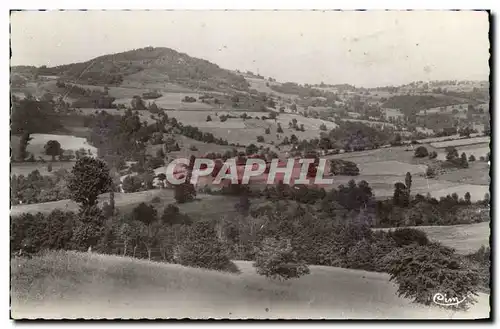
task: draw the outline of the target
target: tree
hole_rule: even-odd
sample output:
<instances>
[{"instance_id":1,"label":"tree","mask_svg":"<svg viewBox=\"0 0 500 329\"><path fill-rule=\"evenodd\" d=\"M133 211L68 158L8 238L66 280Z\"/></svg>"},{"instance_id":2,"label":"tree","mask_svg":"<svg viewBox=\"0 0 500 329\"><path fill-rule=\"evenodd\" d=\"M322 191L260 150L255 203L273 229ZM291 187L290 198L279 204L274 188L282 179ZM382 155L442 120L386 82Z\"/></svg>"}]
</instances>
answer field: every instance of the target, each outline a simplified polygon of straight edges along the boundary
<instances>
[{"instance_id":1,"label":"tree","mask_svg":"<svg viewBox=\"0 0 500 329\"><path fill-rule=\"evenodd\" d=\"M408 199L410 200L412 180L412 177L410 172L407 172L405 178L405 184L407 188Z\"/></svg>"},{"instance_id":2,"label":"tree","mask_svg":"<svg viewBox=\"0 0 500 329\"><path fill-rule=\"evenodd\" d=\"M212 121L212 119L210 115L208 115L206 119L206 122Z\"/></svg>"},{"instance_id":3,"label":"tree","mask_svg":"<svg viewBox=\"0 0 500 329\"><path fill-rule=\"evenodd\" d=\"M490 205L490 195L489 193L485 193L483 200L483 203L487 205Z\"/></svg>"},{"instance_id":4,"label":"tree","mask_svg":"<svg viewBox=\"0 0 500 329\"><path fill-rule=\"evenodd\" d=\"M407 191L407 187L403 183L399 182L394 185L393 203L397 206L406 207L410 204L409 203Z\"/></svg>"},{"instance_id":5,"label":"tree","mask_svg":"<svg viewBox=\"0 0 500 329\"><path fill-rule=\"evenodd\" d=\"M161 215L161 220L163 224L171 226L172 225L191 225L192 221L191 220L187 215L180 213L179 208L173 204L169 204L164 209L162 216Z\"/></svg>"},{"instance_id":6,"label":"tree","mask_svg":"<svg viewBox=\"0 0 500 329\"><path fill-rule=\"evenodd\" d=\"M91 157L83 157L76 161L70 176L68 185L71 195L72 200L80 204L82 208L86 208L91 207L97 204L97 197L102 193L108 192L110 189L112 184L112 180L106 163L98 159Z\"/></svg>"},{"instance_id":7,"label":"tree","mask_svg":"<svg viewBox=\"0 0 500 329\"><path fill-rule=\"evenodd\" d=\"M300 124L300 126L299 130L303 132L305 131L304 124Z\"/></svg>"},{"instance_id":8,"label":"tree","mask_svg":"<svg viewBox=\"0 0 500 329\"><path fill-rule=\"evenodd\" d=\"M62 152L61 146L59 142L55 140L50 140L44 145L45 154L48 155L52 156L52 161L55 161L55 157L61 154Z\"/></svg>"},{"instance_id":9,"label":"tree","mask_svg":"<svg viewBox=\"0 0 500 329\"><path fill-rule=\"evenodd\" d=\"M277 129L277 133L283 133L283 130L280 123L278 123Z\"/></svg>"},{"instance_id":10,"label":"tree","mask_svg":"<svg viewBox=\"0 0 500 329\"><path fill-rule=\"evenodd\" d=\"M265 141L263 136L257 136L257 142L264 143Z\"/></svg>"},{"instance_id":11,"label":"tree","mask_svg":"<svg viewBox=\"0 0 500 329\"><path fill-rule=\"evenodd\" d=\"M445 149L447 153L446 158L446 160L451 161L459 157L458 152L455 147L448 147Z\"/></svg>"},{"instance_id":12,"label":"tree","mask_svg":"<svg viewBox=\"0 0 500 329\"><path fill-rule=\"evenodd\" d=\"M265 134L270 134L270 128L269 127L265 129Z\"/></svg>"},{"instance_id":13,"label":"tree","mask_svg":"<svg viewBox=\"0 0 500 329\"><path fill-rule=\"evenodd\" d=\"M27 156L27 152L26 150L29 143L29 141L31 141L33 139L28 132L23 132L20 138L19 145L18 157L18 161L24 161Z\"/></svg>"},{"instance_id":14,"label":"tree","mask_svg":"<svg viewBox=\"0 0 500 329\"><path fill-rule=\"evenodd\" d=\"M238 272L237 267L230 261L228 256L224 250L222 243L218 239L213 224L205 221L196 221L189 229L186 237L181 243L178 253L178 260L181 265L195 267L217 270Z\"/></svg>"},{"instance_id":15,"label":"tree","mask_svg":"<svg viewBox=\"0 0 500 329\"><path fill-rule=\"evenodd\" d=\"M293 103L290 108L291 108L291 111L296 113L297 111L297 105L294 103Z\"/></svg>"},{"instance_id":16,"label":"tree","mask_svg":"<svg viewBox=\"0 0 500 329\"><path fill-rule=\"evenodd\" d=\"M396 134L392 142L391 143L392 146L398 146L402 145L402 138L400 134Z\"/></svg>"},{"instance_id":17,"label":"tree","mask_svg":"<svg viewBox=\"0 0 500 329\"><path fill-rule=\"evenodd\" d=\"M128 175L123 179L122 186L124 192L126 193L130 193L137 192L141 189L142 185L142 181L138 176L134 175Z\"/></svg>"},{"instance_id":18,"label":"tree","mask_svg":"<svg viewBox=\"0 0 500 329\"><path fill-rule=\"evenodd\" d=\"M131 106L132 110L137 111L146 110L146 107L143 100L140 96L133 96L132 100L131 101Z\"/></svg>"},{"instance_id":19,"label":"tree","mask_svg":"<svg viewBox=\"0 0 500 329\"><path fill-rule=\"evenodd\" d=\"M245 151L246 154L248 155L252 155L257 153L259 149L258 148L255 144L251 143L252 144L248 145Z\"/></svg>"},{"instance_id":20,"label":"tree","mask_svg":"<svg viewBox=\"0 0 500 329\"><path fill-rule=\"evenodd\" d=\"M160 182L160 187L163 188L165 187L166 174L162 173L161 173L157 175L157 178Z\"/></svg>"},{"instance_id":21,"label":"tree","mask_svg":"<svg viewBox=\"0 0 500 329\"><path fill-rule=\"evenodd\" d=\"M155 102L154 102L149 105L149 111L154 114L159 113L161 112L159 108Z\"/></svg>"},{"instance_id":22,"label":"tree","mask_svg":"<svg viewBox=\"0 0 500 329\"><path fill-rule=\"evenodd\" d=\"M477 161L476 160L476 159L474 155L472 153L469 157L468 161L471 162Z\"/></svg>"},{"instance_id":23,"label":"tree","mask_svg":"<svg viewBox=\"0 0 500 329\"><path fill-rule=\"evenodd\" d=\"M415 151L414 156L417 157L425 157L429 155L427 148L423 146L419 146Z\"/></svg>"},{"instance_id":24,"label":"tree","mask_svg":"<svg viewBox=\"0 0 500 329\"><path fill-rule=\"evenodd\" d=\"M458 255L454 253L452 249L445 247L437 243L432 243L425 245L418 245L414 244L396 249L387 256L388 271L391 276L390 280L395 281L398 286L398 295L409 298L416 302L428 305L432 303L435 295L438 293L446 297L450 298L454 297L460 300L465 299L462 303L449 307L460 308L466 308L475 302L474 296L477 296L477 285L479 281L479 276L477 271L468 268L463 265L463 262Z\"/></svg>"},{"instance_id":25,"label":"tree","mask_svg":"<svg viewBox=\"0 0 500 329\"><path fill-rule=\"evenodd\" d=\"M471 194L468 192L466 192L464 196L465 201L467 204L471 204Z\"/></svg>"},{"instance_id":26,"label":"tree","mask_svg":"<svg viewBox=\"0 0 500 329\"><path fill-rule=\"evenodd\" d=\"M463 168L468 168L469 165L468 164L467 157L465 153L464 152L461 154L460 163Z\"/></svg>"},{"instance_id":27,"label":"tree","mask_svg":"<svg viewBox=\"0 0 500 329\"><path fill-rule=\"evenodd\" d=\"M179 204L188 202L194 200L196 196L196 191L193 184L189 183L189 181L187 181L181 184L175 185L174 190L174 197Z\"/></svg>"},{"instance_id":28,"label":"tree","mask_svg":"<svg viewBox=\"0 0 500 329\"><path fill-rule=\"evenodd\" d=\"M105 218L101 210L95 204L86 208L81 208L77 218L77 220L73 229L72 240L74 248L81 251L85 251L90 247L95 248L104 236L105 230Z\"/></svg>"},{"instance_id":29,"label":"tree","mask_svg":"<svg viewBox=\"0 0 500 329\"><path fill-rule=\"evenodd\" d=\"M143 224L141 228L140 233L141 240L147 250L148 254L148 259L151 260L151 254L152 248L155 243L156 236L158 232L158 225L156 225L158 220L157 216L157 212L153 205L147 205L143 202L134 208L131 215L131 219L139 222Z\"/></svg>"},{"instance_id":30,"label":"tree","mask_svg":"<svg viewBox=\"0 0 500 329\"><path fill-rule=\"evenodd\" d=\"M258 274L275 279L286 280L299 277L310 273L310 271L306 264L298 260L297 253L293 250L290 239L285 239L265 238L256 254L254 266L256 269Z\"/></svg>"}]
</instances>

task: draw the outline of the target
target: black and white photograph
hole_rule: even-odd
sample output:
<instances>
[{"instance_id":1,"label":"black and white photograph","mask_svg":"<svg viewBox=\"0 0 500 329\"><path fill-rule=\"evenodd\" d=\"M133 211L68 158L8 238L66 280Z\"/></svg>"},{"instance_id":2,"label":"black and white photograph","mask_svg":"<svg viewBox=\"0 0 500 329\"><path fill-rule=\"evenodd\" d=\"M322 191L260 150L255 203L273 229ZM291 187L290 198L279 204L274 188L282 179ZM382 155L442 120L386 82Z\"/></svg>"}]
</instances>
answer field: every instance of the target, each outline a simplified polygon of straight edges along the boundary
<instances>
[{"instance_id":1,"label":"black and white photograph","mask_svg":"<svg viewBox=\"0 0 500 329\"><path fill-rule=\"evenodd\" d=\"M490 38L493 16L489 10L10 10L10 229L10 319L109 319L354 320L491 320L492 308L492 186L492 42Z\"/></svg>"}]
</instances>

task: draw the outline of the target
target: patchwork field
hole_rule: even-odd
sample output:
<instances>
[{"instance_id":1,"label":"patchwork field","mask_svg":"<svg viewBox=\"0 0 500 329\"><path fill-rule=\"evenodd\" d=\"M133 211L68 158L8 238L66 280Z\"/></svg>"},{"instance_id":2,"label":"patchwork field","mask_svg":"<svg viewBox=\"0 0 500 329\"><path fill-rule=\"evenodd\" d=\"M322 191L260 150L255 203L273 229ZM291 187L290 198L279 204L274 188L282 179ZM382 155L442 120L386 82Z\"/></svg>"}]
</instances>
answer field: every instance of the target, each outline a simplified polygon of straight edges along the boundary
<instances>
[{"instance_id":1,"label":"patchwork field","mask_svg":"<svg viewBox=\"0 0 500 329\"><path fill-rule=\"evenodd\" d=\"M294 319L409 319L413 318L432 319L488 318L490 313L489 295L479 293L478 302L467 311L456 312L442 308L418 305L396 295L396 287L385 274L321 266L310 266L311 274L298 279L282 282L267 279L258 275L250 262L242 261L235 262L242 273L238 275L185 267L179 265L151 262L123 257L73 252L52 252L30 259L13 259L11 263L12 317L16 319L25 318L120 318L124 319L155 318L244 318L271 319L285 318Z\"/></svg>"}]
</instances>

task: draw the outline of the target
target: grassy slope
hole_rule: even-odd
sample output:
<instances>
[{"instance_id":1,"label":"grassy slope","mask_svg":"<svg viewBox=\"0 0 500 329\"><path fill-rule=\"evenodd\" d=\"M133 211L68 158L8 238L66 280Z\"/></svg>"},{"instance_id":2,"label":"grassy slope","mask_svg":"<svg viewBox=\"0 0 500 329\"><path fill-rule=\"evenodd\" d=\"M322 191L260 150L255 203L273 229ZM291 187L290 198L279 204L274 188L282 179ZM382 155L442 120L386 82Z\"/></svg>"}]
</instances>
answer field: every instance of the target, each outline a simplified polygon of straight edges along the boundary
<instances>
[{"instance_id":1,"label":"grassy slope","mask_svg":"<svg viewBox=\"0 0 500 329\"><path fill-rule=\"evenodd\" d=\"M490 246L490 222L482 222L482 223L458 225L446 226L417 226L413 228L426 232L429 238L429 239L438 241L447 246L454 248L459 254L468 254L477 251L482 246ZM392 230L392 228L377 228L376 230L383 230L385 231Z\"/></svg>"},{"instance_id":2,"label":"grassy slope","mask_svg":"<svg viewBox=\"0 0 500 329\"><path fill-rule=\"evenodd\" d=\"M236 262L243 274L237 275L184 267L179 265L156 263L122 257L70 252L52 252L44 256L31 259L15 259L11 262L12 318L177 318L320 318L363 318L367 319L386 318L482 318L490 316L488 295L481 294L478 298L479 302L467 312L453 312L449 310L412 304L409 300L397 297L395 285L389 282L386 274L311 265L311 275L287 282L276 282L257 275L249 262Z\"/></svg>"}]
</instances>

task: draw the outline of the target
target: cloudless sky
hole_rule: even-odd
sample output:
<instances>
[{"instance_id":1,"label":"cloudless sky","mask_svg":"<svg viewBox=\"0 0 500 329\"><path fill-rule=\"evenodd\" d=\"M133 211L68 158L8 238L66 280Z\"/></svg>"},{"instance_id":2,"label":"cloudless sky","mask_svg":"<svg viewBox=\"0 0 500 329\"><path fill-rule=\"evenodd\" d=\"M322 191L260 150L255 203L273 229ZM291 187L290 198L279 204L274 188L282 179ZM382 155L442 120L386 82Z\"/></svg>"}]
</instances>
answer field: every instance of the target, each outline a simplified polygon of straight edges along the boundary
<instances>
[{"instance_id":1,"label":"cloudless sky","mask_svg":"<svg viewBox=\"0 0 500 329\"><path fill-rule=\"evenodd\" d=\"M11 65L45 65L50 66L85 61L101 55L150 46L171 48L215 63L224 68L244 71L248 70L282 81L292 81L300 83L347 83L367 87L402 84L418 80L437 80L454 79L487 80L489 75L489 25L487 12L459 11L242 11L52 11L45 12L26 11L11 13Z\"/></svg>"}]
</instances>

